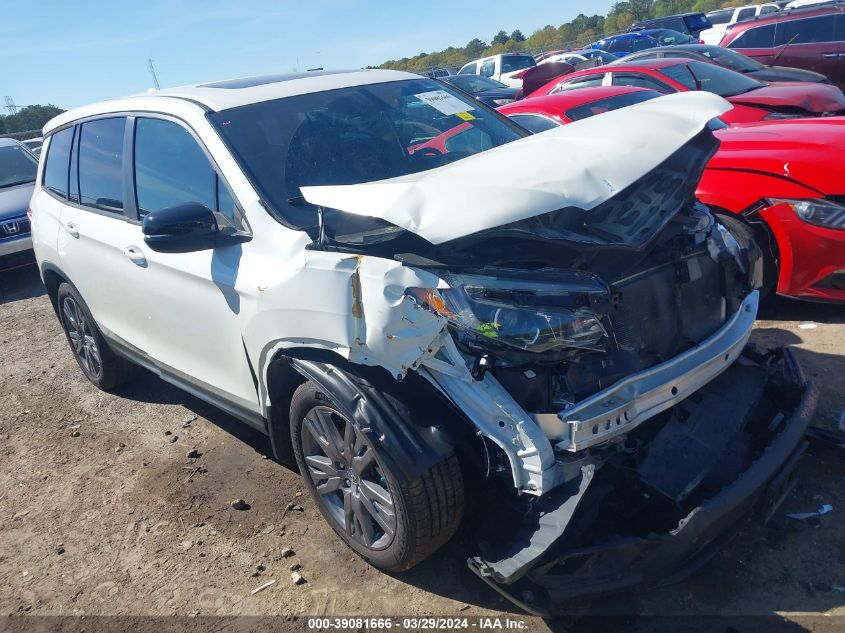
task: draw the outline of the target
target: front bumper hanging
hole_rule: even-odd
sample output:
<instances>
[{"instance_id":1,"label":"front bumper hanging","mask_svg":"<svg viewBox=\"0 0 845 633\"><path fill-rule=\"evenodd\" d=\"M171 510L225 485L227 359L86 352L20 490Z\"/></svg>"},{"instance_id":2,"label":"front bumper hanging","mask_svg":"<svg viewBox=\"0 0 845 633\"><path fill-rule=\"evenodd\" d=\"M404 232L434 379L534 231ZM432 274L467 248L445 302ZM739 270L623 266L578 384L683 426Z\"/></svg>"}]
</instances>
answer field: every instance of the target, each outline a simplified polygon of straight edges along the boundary
<instances>
[{"instance_id":1,"label":"front bumper hanging","mask_svg":"<svg viewBox=\"0 0 845 633\"><path fill-rule=\"evenodd\" d=\"M723 376L689 398L689 412L667 412L668 420L659 432L645 436L645 456L634 470L605 463L600 470L582 473L581 486L573 486L568 500L564 489L537 500L531 515L504 547L482 547L482 555L469 559L469 567L496 590L528 612L550 616L561 603L639 586L645 588L677 581L702 566L735 531L744 516L757 506L768 519L794 484L794 469L807 445L804 436L816 406L817 390L804 376L792 353L783 347L761 355L749 346L740 358ZM649 516L649 508L637 509L636 505L652 495L677 512L670 525L639 526L626 533L626 510L634 517ZM619 496L627 491L621 480L632 487L626 501L619 507ZM602 511L613 516L601 526Z\"/></svg>"}]
</instances>

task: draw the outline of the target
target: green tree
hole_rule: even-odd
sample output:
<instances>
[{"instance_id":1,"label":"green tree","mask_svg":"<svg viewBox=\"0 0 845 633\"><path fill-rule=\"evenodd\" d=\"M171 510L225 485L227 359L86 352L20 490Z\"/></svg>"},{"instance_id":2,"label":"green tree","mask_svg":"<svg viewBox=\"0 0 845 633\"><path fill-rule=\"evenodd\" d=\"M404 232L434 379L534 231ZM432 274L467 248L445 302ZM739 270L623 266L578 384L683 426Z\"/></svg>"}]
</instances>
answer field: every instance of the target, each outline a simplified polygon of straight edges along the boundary
<instances>
[{"instance_id":1,"label":"green tree","mask_svg":"<svg viewBox=\"0 0 845 633\"><path fill-rule=\"evenodd\" d=\"M493 38L491 43L494 45L499 44L501 45L507 43L510 38L504 30L500 30Z\"/></svg>"},{"instance_id":2,"label":"green tree","mask_svg":"<svg viewBox=\"0 0 845 633\"><path fill-rule=\"evenodd\" d=\"M510 39L516 42L523 42L527 39L525 37L519 29L515 29L510 35Z\"/></svg>"},{"instance_id":3,"label":"green tree","mask_svg":"<svg viewBox=\"0 0 845 633\"><path fill-rule=\"evenodd\" d=\"M478 38L473 38L464 48L464 52L469 59L481 56L486 48L488 47L488 44Z\"/></svg>"}]
</instances>

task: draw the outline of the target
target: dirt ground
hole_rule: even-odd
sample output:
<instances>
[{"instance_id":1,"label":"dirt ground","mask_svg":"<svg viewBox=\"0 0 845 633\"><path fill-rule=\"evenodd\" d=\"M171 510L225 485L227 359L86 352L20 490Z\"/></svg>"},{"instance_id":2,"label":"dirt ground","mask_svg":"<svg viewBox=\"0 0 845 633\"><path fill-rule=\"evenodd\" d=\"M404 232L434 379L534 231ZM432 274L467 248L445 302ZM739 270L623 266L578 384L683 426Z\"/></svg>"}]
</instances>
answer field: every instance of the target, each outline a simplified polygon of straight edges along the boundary
<instances>
[{"instance_id":1,"label":"dirt ground","mask_svg":"<svg viewBox=\"0 0 845 633\"><path fill-rule=\"evenodd\" d=\"M0 275L0 341L3 353L0 375L0 615L173 615L378 615L474 615L520 613L469 572L464 561L474 545L463 532L440 552L409 573L394 577L374 570L347 549L322 520L296 474L270 460L269 442L227 415L147 373L113 394L98 391L84 379L68 348L34 268ZM845 618L800 620L800 614L845 615L845 452L815 447L801 465L802 481L767 528L751 524L713 561L686 582L638 596L628 596L583 607L594 613L656 614L741 616L779 613L799 622L795 630L828 630L823 623ZM834 429L842 418L845 378L845 308L776 301L767 307L753 337L763 345L790 345L822 392L815 424ZM824 503L834 506L815 526L784 518L784 513L814 510ZM294 585L289 575L292 563L300 563L306 584ZM240 497L251 505L248 511L233 510L229 503ZM275 578L276 583L254 596L250 591ZM185 457L191 448L202 453L196 461ZM285 547L296 551L291 558L281 556ZM291 501L303 510L285 511ZM817 327L802 329L798 325L809 321Z\"/></svg>"}]
</instances>

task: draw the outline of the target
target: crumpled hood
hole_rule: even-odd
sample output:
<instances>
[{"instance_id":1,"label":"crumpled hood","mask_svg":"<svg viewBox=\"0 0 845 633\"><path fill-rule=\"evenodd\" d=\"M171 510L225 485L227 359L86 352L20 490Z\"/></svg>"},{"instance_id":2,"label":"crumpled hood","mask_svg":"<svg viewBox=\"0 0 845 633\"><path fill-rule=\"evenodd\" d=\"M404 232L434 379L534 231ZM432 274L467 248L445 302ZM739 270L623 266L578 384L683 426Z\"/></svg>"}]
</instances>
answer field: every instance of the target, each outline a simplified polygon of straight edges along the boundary
<instances>
[{"instance_id":1,"label":"crumpled hood","mask_svg":"<svg viewBox=\"0 0 845 633\"><path fill-rule=\"evenodd\" d=\"M439 168L396 178L353 185L303 186L300 192L309 203L358 215L380 218L438 244L482 231L568 207L590 210L613 196L652 170L700 132L710 120L723 114L732 107L723 99L706 91L673 94L590 118L488 150Z\"/></svg>"},{"instance_id":2,"label":"crumpled hood","mask_svg":"<svg viewBox=\"0 0 845 633\"><path fill-rule=\"evenodd\" d=\"M845 116L820 118L787 120L746 124L718 130L715 134L721 143L719 150L709 162L708 169L737 169L771 173L800 183L827 195L845 195L845 164L842 160L842 150L845 146Z\"/></svg>"},{"instance_id":3,"label":"crumpled hood","mask_svg":"<svg viewBox=\"0 0 845 633\"><path fill-rule=\"evenodd\" d=\"M6 188L0 188L0 221L14 217L22 216L26 213L34 188L34 183L25 184Z\"/></svg>"},{"instance_id":4,"label":"crumpled hood","mask_svg":"<svg viewBox=\"0 0 845 633\"><path fill-rule=\"evenodd\" d=\"M838 87L828 84L819 84L799 82L785 82L781 83L773 83L746 93L727 98L731 103L775 107L797 107L811 113L830 113L839 112L845 109L845 96Z\"/></svg>"}]
</instances>

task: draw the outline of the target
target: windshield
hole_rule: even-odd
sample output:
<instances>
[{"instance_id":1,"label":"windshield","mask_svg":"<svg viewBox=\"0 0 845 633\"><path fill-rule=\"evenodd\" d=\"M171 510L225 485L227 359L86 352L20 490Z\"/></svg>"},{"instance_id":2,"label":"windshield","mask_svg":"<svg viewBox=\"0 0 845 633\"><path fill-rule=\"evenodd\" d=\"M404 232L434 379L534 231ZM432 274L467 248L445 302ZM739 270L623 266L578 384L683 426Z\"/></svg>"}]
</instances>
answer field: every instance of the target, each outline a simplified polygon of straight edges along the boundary
<instances>
[{"instance_id":1,"label":"windshield","mask_svg":"<svg viewBox=\"0 0 845 633\"><path fill-rule=\"evenodd\" d=\"M723 97L731 97L763 87L765 84L718 65L697 61L690 61L673 66L661 68L661 72L670 78L684 85L690 90L698 90L697 79L701 90L714 93Z\"/></svg>"},{"instance_id":2,"label":"windshield","mask_svg":"<svg viewBox=\"0 0 845 633\"><path fill-rule=\"evenodd\" d=\"M507 73L512 72L535 66L536 63L533 57L529 55L503 55L501 62L501 73Z\"/></svg>"},{"instance_id":3,"label":"windshield","mask_svg":"<svg viewBox=\"0 0 845 633\"><path fill-rule=\"evenodd\" d=\"M295 228L314 228L317 224L317 209L302 198L300 186L357 184L400 176L435 168L520 138L527 134L503 117L480 106L477 101L432 79L415 79L352 87L300 95L238 107L209 114L245 172L278 218Z\"/></svg>"},{"instance_id":4,"label":"windshield","mask_svg":"<svg viewBox=\"0 0 845 633\"><path fill-rule=\"evenodd\" d=\"M444 80L471 94L476 94L483 91L494 89L506 88L505 84L503 84L490 78L479 75L463 75L459 76L455 75L444 79Z\"/></svg>"},{"instance_id":5,"label":"windshield","mask_svg":"<svg viewBox=\"0 0 845 633\"><path fill-rule=\"evenodd\" d=\"M35 181L38 162L27 150L20 146L16 145L0 147L0 188L33 182Z\"/></svg>"},{"instance_id":6,"label":"windshield","mask_svg":"<svg viewBox=\"0 0 845 633\"><path fill-rule=\"evenodd\" d=\"M763 68L762 64L738 52L723 48L714 46L698 52L719 65L734 71L743 73L752 72Z\"/></svg>"}]
</instances>

